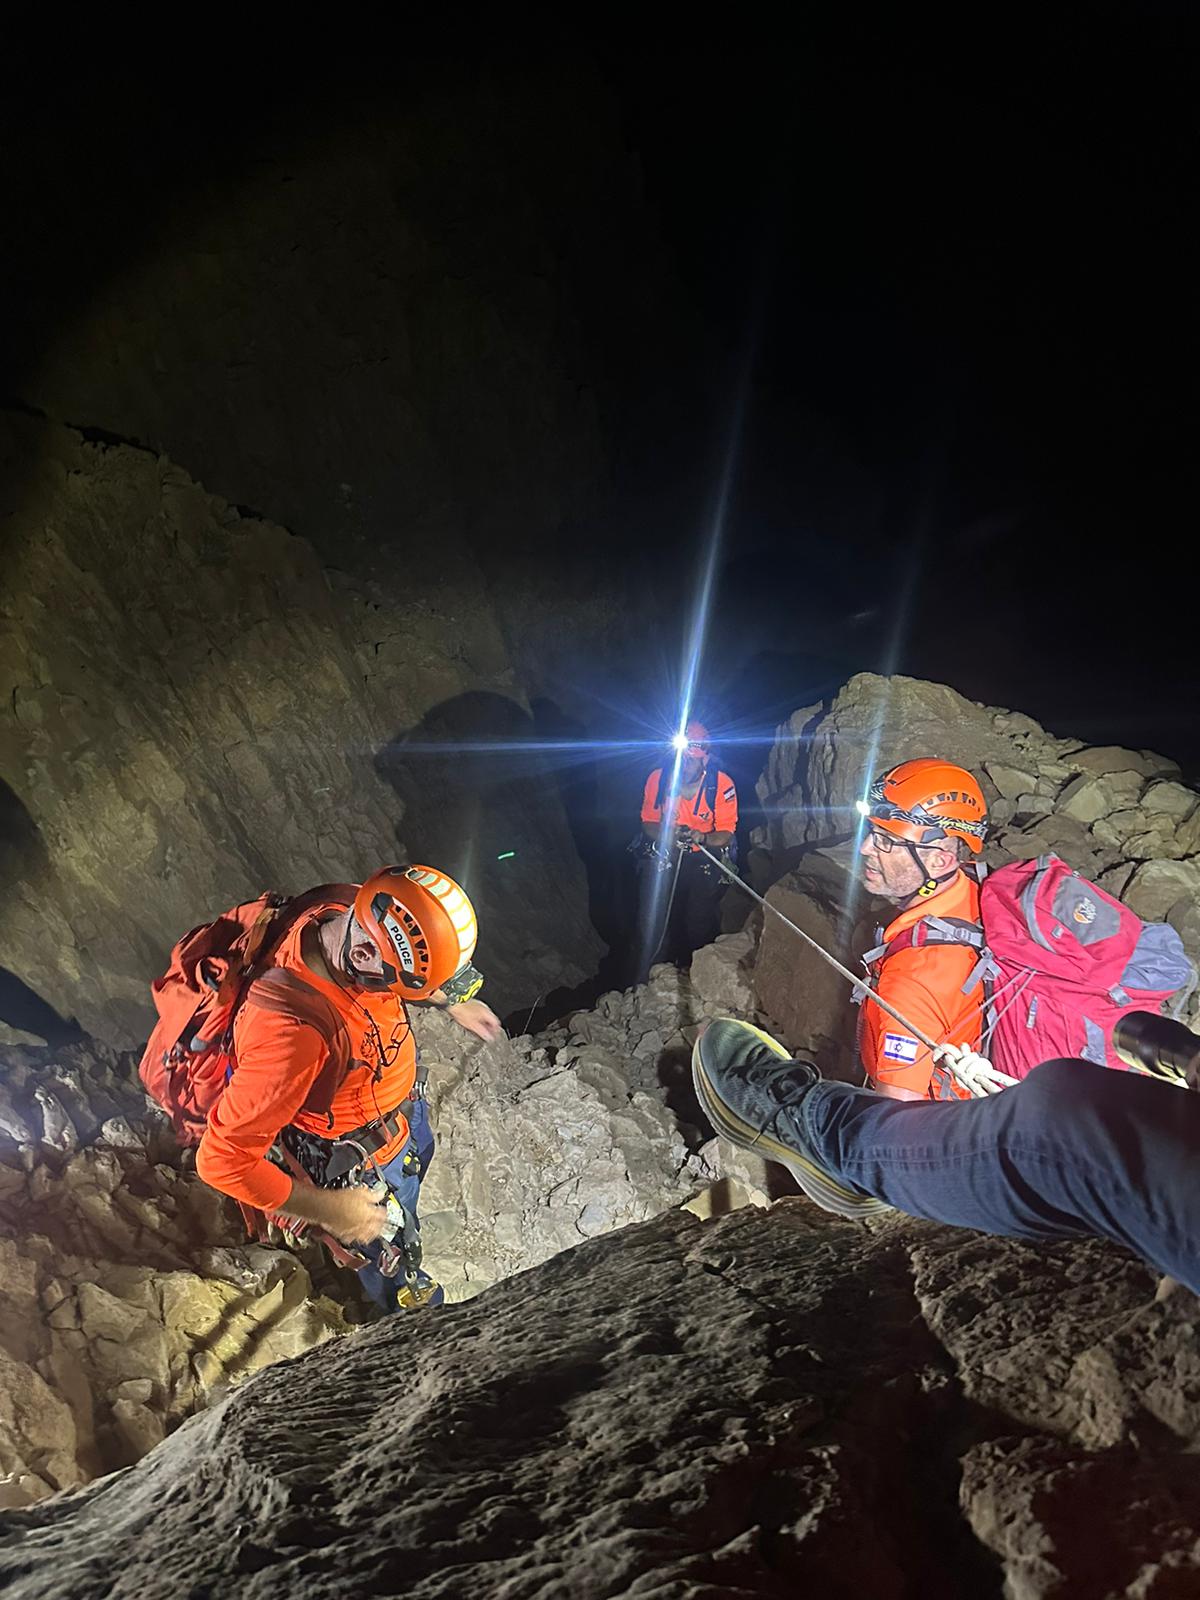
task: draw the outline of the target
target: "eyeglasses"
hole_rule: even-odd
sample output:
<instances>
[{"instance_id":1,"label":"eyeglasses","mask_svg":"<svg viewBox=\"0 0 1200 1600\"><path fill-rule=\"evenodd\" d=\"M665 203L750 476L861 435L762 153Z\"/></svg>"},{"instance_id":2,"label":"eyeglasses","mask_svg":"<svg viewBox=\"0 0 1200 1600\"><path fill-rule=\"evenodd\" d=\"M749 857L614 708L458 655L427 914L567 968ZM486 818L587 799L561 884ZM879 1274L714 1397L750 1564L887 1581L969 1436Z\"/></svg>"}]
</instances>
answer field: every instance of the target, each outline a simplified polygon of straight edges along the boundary
<instances>
[{"instance_id":1,"label":"eyeglasses","mask_svg":"<svg viewBox=\"0 0 1200 1600\"><path fill-rule=\"evenodd\" d=\"M888 833L882 833L872 829L867 833L867 840L877 853L885 855L891 852L896 846L900 842Z\"/></svg>"}]
</instances>

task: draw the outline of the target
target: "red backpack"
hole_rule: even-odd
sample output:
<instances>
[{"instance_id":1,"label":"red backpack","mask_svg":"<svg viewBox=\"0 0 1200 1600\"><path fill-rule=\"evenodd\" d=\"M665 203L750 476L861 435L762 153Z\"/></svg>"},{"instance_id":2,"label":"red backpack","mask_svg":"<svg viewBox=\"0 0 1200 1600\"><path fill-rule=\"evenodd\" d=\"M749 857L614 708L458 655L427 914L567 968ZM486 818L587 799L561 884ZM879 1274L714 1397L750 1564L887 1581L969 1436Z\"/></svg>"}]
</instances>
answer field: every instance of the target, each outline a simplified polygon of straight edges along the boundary
<instances>
[{"instance_id":1,"label":"red backpack","mask_svg":"<svg viewBox=\"0 0 1200 1600\"><path fill-rule=\"evenodd\" d=\"M1020 1080L1041 1062L1059 1057L1079 1058L1120 1070L1130 1070L1112 1049L1113 1028L1120 1017L1133 1010L1157 1010L1174 995L1176 1015L1196 985L1197 975L1176 930L1166 923L1148 923L1053 854L1031 860L1011 863L981 878L981 925L930 915L863 958L868 964L906 947L931 944L967 945L979 951L979 960L962 990L969 994L981 981L985 986L985 1022L979 1050L999 1070Z\"/></svg>"},{"instance_id":2,"label":"red backpack","mask_svg":"<svg viewBox=\"0 0 1200 1600\"><path fill-rule=\"evenodd\" d=\"M215 920L192 929L173 947L169 969L151 985L159 1016L138 1068L146 1092L169 1114L180 1144L198 1146L210 1113L222 1093L233 1069L232 1044L233 1023L242 1003L297 1017L318 1030L330 1053L302 1108L325 1115L349 1063L349 1039L333 1004L290 969L271 967L271 961L288 932L305 912L322 903L351 904L355 890L351 885L324 885L292 899L269 893L227 910Z\"/></svg>"},{"instance_id":3,"label":"red backpack","mask_svg":"<svg viewBox=\"0 0 1200 1600\"><path fill-rule=\"evenodd\" d=\"M991 979L982 1051L998 1069L1020 1079L1041 1061L1058 1057L1075 1057L1120 1070L1129 1070L1111 1047L1114 1024L1130 1010L1158 1010L1174 995L1178 1011L1196 984L1196 974L1176 930L1166 923L1146 924L1131 910L1054 856L1047 855L1001 868L984 880L981 890L981 913L986 944L978 976Z\"/></svg>"}]
</instances>

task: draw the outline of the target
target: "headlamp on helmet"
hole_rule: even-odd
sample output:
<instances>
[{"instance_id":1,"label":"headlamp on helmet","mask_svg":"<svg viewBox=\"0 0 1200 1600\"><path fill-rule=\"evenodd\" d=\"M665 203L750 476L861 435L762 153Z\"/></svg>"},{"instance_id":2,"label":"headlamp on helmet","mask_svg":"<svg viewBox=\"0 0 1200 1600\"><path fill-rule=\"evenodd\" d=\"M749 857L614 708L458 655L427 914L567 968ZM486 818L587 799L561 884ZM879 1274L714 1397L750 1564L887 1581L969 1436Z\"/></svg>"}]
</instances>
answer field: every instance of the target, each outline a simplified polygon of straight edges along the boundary
<instances>
[{"instance_id":1,"label":"headlamp on helmet","mask_svg":"<svg viewBox=\"0 0 1200 1600\"><path fill-rule=\"evenodd\" d=\"M697 721L691 719L682 731L674 735L672 743L674 749L692 759L703 760L708 757L710 736L707 727Z\"/></svg>"}]
</instances>

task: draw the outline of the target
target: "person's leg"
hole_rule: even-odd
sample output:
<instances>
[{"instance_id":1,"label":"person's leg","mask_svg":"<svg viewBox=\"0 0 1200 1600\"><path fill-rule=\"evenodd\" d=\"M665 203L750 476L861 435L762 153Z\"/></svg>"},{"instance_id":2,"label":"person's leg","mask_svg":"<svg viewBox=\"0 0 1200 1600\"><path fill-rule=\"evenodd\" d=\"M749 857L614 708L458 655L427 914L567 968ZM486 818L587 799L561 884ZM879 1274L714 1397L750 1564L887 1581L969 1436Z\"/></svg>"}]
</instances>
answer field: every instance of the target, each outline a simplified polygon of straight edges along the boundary
<instances>
[{"instance_id":1,"label":"person's leg","mask_svg":"<svg viewBox=\"0 0 1200 1600\"><path fill-rule=\"evenodd\" d=\"M1145 1078L1073 1060L1042 1064L1021 1084L985 1099L941 1103L897 1102L848 1085L822 1082L814 1067L788 1061L782 1046L749 1025L723 1018L698 1039L693 1060L696 1089L717 1130L744 1146L784 1162L814 1200L847 1216L866 1215L881 1202L917 1216L996 1234L1040 1240L1094 1234L1120 1242L1200 1293L1200 1188L1193 1179L1200 1143L1200 1097Z\"/></svg>"},{"instance_id":2,"label":"person's leg","mask_svg":"<svg viewBox=\"0 0 1200 1600\"><path fill-rule=\"evenodd\" d=\"M435 1143L429 1120L427 1103L423 1098L413 1101L409 1114L410 1138L403 1150L382 1169L384 1179L419 1231L418 1208L420 1186L434 1153ZM359 1276L368 1295L387 1313L402 1309L400 1292L404 1287L404 1277L388 1277L379 1270L378 1262L381 1246L378 1241L362 1248L369 1258L368 1265L359 1270ZM443 1294L439 1285L420 1302L433 1305L442 1304ZM420 1269L417 1275L421 1291L428 1290L433 1281Z\"/></svg>"},{"instance_id":3,"label":"person's leg","mask_svg":"<svg viewBox=\"0 0 1200 1600\"><path fill-rule=\"evenodd\" d=\"M719 903L725 882L702 856L684 857L680 895L683 900L681 927L681 958L687 961L696 950L712 942L717 936L720 924Z\"/></svg>"},{"instance_id":4,"label":"person's leg","mask_svg":"<svg viewBox=\"0 0 1200 1600\"><path fill-rule=\"evenodd\" d=\"M1062 1059L1042 1064L1018 1085L992 1097L952 1103L896 1102L834 1084L818 1084L799 1110L813 1152L850 1182L905 1212L988 1232L1033 1239L1095 1234L1120 1243L1200 1292L1200 1188L1195 1179L1200 1143L1200 1096L1133 1074L1104 1069L1087 1062Z\"/></svg>"},{"instance_id":5,"label":"person's leg","mask_svg":"<svg viewBox=\"0 0 1200 1600\"><path fill-rule=\"evenodd\" d=\"M638 862L638 908L635 935L637 953L633 982L637 984L647 983L651 966L667 958L663 951L666 941L668 915L674 913L671 901L674 868L663 866L656 856L645 856Z\"/></svg>"},{"instance_id":6,"label":"person's leg","mask_svg":"<svg viewBox=\"0 0 1200 1600\"><path fill-rule=\"evenodd\" d=\"M408 1117L411 1139L415 1147L419 1168L416 1187L412 1195L412 1209L415 1215L420 1184L427 1175L435 1152L435 1139L429 1116L428 1103L423 1096L412 1101Z\"/></svg>"}]
</instances>

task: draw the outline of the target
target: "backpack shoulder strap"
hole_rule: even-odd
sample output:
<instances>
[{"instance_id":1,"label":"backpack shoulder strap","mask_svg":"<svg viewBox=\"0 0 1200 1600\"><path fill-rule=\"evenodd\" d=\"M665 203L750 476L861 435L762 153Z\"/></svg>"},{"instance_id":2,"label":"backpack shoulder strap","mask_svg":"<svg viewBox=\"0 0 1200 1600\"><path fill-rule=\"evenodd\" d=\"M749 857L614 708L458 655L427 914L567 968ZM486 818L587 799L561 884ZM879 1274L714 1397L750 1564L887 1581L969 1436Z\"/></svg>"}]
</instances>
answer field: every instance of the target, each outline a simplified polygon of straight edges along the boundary
<instances>
[{"instance_id":1,"label":"backpack shoulder strap","mask_svg":"<svg viewBox=\"0 0 1200 1600\"><path fill-rule=\"evenodd\" d=\"M239 987L260 961L281 930L281 924L286 921L285 910L289 903L285 896L269 893L261 897L262 907L240 944L240 949L236 960L230 961L216 990L218 1008L237 1003ZM203 963L198 973L204 981Z\"/></svg>"},{"instance_id":2,"label":"backpack shoulder strap","mask_svg":"<svg viewBox=\"0 0 1200 1600\"><path fill-rule=\"evenodd\" d=\"M715 825L715 812L717 792L721 775L719 769L714 767L707 770L704 791L704 796L709 815L712 817Z\"/></svg>"},{"instance_id":3,"label":"backpack shoulder strap","mask_svg":"<svg viewBox=\"0 0 1200 1600\"><path fill-rule=\"evenodd\" d=\"M292 970L276 967L265 972L250 985L243 1002L277 1015L286 1015L312 1027L320 1036L327 1049L327 1057L304 1103L303 1110L328 1115L333 1099L349 1067L351 1048L349 1035L332 1002Z\"/></svg>"},{"instance_id":4,"label":"backpack shoulder strap","mask_svg":"<svg viewBox=\"0 0 1200 1600\"><path fill-rule=\"evenodd\" d=\"M882 943L864 955L863 960L869 964L886 959L900 950L936 945L954 945L982 951L987 943L982 924L958 918L946 918L930 915L920 919L888 941Z\"/></svg>"},{"instance_id":5,"label":"backpack shoulder strap","mask_svg":"<svg viewBox=\"0 0 1200 1600\"><path fill-rule=\"evenodd\" d=\"M659 812L661 818L664 796L664 787L666 783L666 764L658 769L658 782L655 803L655 807Z\"/></svg>"},{"instance_id":6,"label":"backpack shoulder strap","mask_svg":"<svg viewBox=\"0 0 1200 1600\"><path fill-rule=\"evenodd\" d=\"M951 917L927 916L921 923L925 931L921 942L927 944L954 944L981 950L986 942L983 926L979 923L964 919Z\"/></svg>"},{"instance_id":7,"label":"backpack shoulder strap","mask_svg":"<svg viewBox=\"0 0 1200 1600\"><path fill-rule=\"evenodd\" d=\"M344 884L320 885L292 898L276 893L267 893L260 897L261 909L237 948L237 959L230 962L217 990L217 1006L240 1005L242 996L238 991L272 958L293 924L313 906L326 903L352 904L357 886Z\"/></svg>"}]
</instances>

